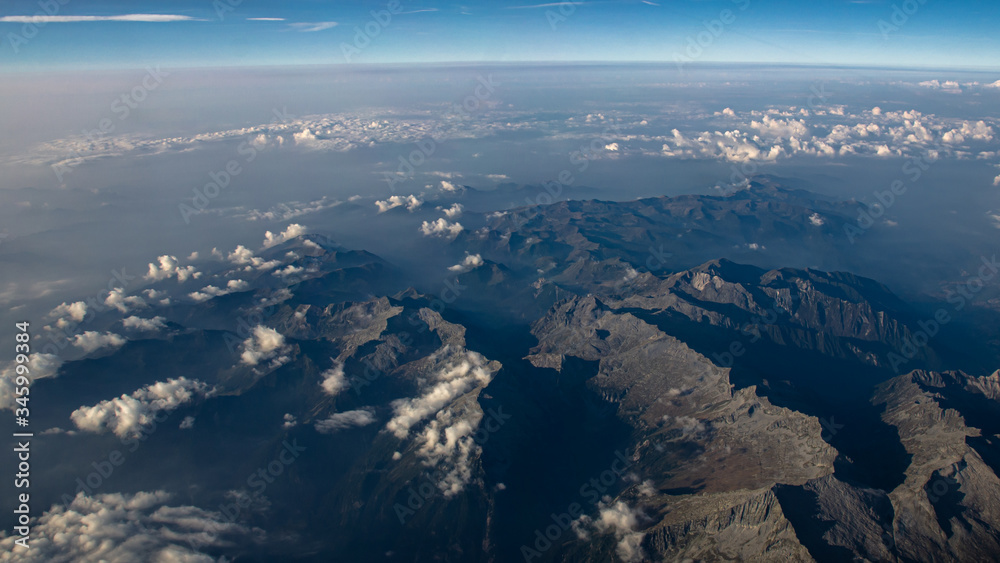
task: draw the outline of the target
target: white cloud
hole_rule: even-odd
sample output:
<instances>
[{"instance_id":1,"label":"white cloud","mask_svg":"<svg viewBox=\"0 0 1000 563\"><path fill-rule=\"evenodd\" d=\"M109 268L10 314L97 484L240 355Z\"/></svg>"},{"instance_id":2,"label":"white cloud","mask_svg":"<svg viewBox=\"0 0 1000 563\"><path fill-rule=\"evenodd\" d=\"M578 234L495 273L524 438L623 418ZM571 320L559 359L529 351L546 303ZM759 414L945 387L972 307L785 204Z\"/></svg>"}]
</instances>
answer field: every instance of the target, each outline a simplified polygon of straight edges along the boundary
<instances>
[{"instance_id":1,"label":"white cloud","mask_svg":"<svg viewBox=\"0 0 1000 563\"><path fill-rule=\"evenodd\" d=\"M246 365L257 365L263 361L269 360L287 352L284 336L275 330L263 325L257 325L254 329L252 335L243 342L242 347L241 362ZM279 357L276 361L279 365L284 363L288 359Z\"/></svg>"},{"instance_id":2,"label":"white cloud","mask_svg":"<svg viewBox=\"0 0 1000 563\"><path fill-rule=\"evenodd\" d=\"M172 411L183 405L209 395L211 391L206 383L181 377L146 386L128 395L105 401L90 407L81 407L72 412L70 417L79 430L96 433L110 431L121 438L137 435L143 427L150 424L158 413Z\"/></svg>"},{"instance_id":3,"label":"white cloud","mask_svg":"<svg viewBox=\"0 0 1000 563\"><path fill-rule=\"evenodd\" d=\"M423 221L419 231L426 236L430 236L454 239L465 228L458 222L451 223L442 217L433 222Z\"/></svg>"},{"instance_id":4,"label":"white cloud","mask_svg":"<svg viewBox=\"0 0 1000 563\"><path fill-rule=\"evenodd\" d=\"M817 213L813 213L809 218L810 223L815 226L820 227L818 226L823 226L825 222L823 218Z\"/></svg>"},{"instance_id":5,"label":"white cloud","mask_svg":"<svg viewBox=\"0 0 1000 563\"><path fill-rule=\"evenodd\" d=\"M492 380L492 374L485 369L485 358L480 354L469 351L455 364L440 370L435 376L436 383L431 389L420 397L395 400L392 404L394 416L385 427L401 440L407 436L412 426L434 414L458 397L480 385L485 386Z\"/></svg>"},{"instance_id":6,"label":"white cloud","mask_svg":"<svg viewBox=\"0 0 1000 563\"><path fill-rule=\"evenodd\" d=\"M126 329L130 329L140 331L154 331L166 328L165 322L165 318L161 316L157 316L151 319L146 319L135 316L130 316L122 320L123 325Z\"/></svg>"},{"instance_id":7,"label":"white cloud","mask_svg":"<svg viewBox=\"0 0 1000 563\"><path fill-rule=\"evenodd\" d=\"M31 379L35 381L46 378L56 377L59 369L63 362L57 355L34 352L28 356L28 370ZM18 375L17 370L18 364L12 360L0 373L0 409L11 409L15 406L16 389L23 386L16 385Z\"/></svg>"},{"instance_id":8,"label":"white cloud","mask_svg":"<svg viewBox=\"0 0 1000 563\"><path fill-rule=\"evenodd\" d=\"M287 24L289 27L300 32L318 32L338 26L338 22L332 21L326 21L324 22L300 22Z\"/></svg>"},{"instance_id":9,"label":"white cloud","mask_svg":"<svg viewBox=\"0 0 1000 563\"><path fill-rule=\"evenodd\" d=\"M623 501L617 501L610 505L609 500L598 503L599 513L595 520L585 515L573 522L573 528L579 538L584 539L589 539L589 527L603 534L612 532L619 541L616 547L617 554L623 561L631 563L644 560L646 556L641 547L644 533L637 530L641 524L649 519L640 510L629 508Z\"/></svg>"},{"instance_id":10,"label":"white cloud","mask_svg":"<svg viewBox=\"0 0 1000 563\"><path fill-rule=\"evenodd\" d=\"M283 417L282 429L287 430L297 426L298 422L296 417L290 413L286 413Z\"/></svg>"},{"instance_id":11,"label":"white cloud","mask_svg":"<svg viewBox=\"0 0 1000 563\"><path fill-rule=\"evenodd\" d=\"M255 269L262 271L270 270L280 265L281 261L273 260L265 262L263 258L255 256L254 252L242 245L238 245L236 249L228 255L227 259L233 264L239 266L244 266L244 271L251 271Z\"/></svg>"},{"instance_id":12,"label":"white cloud","mask_svg":"<svg viewBox=\"0 0 1000 563\"><path fill-rule=\"evenodd\" d=\"M329 200L326 196L321 199L306 203L295 201L279 204L267 211L260 211L255 209L238 216L250 221L286 221L304 215L317 212L338 206L342 202L335 200Z\"/></svg>"},{"instance_id":13,"label":"white cloud","mask_svg":"<svg viewBox=\"0 0 1000 563\"><path fill-rule=\"evenodd\" d=\"M163 255L158 257L158 265L152 263L148 264L148 271L144 278L151 281L159 281L175 277L181 284L191 278L197 279L202 275L192 266L180 267L176 257L168 255Z\"/></svg>"},{"instance_id":14,"label":"white cloud","mask_svg":"<svg viewBox=\"0 0 1000 563\"><path fill-rule=\"evenodd\" d=\"M72 344L81 349L88 354L105 347L117 348L125 344L128 341L123 337L114 333L106 332L102 334L95 331L86 331L77 335L71 339Z\"/></svg>"},{"instance_id":15,"label":"white cloud","mask_svg":"<svg viewBox=\"0 0 1000 563\"><path fill-rule=\"evenodd\" d=\"M64 329L68 328L83 321L86 316L88 309L86 303L82 301L78 301L70 304L64 302L52 310L49 314L49 316L56 319L55 325L59 328Z\"/></svg>"},{"instance_id":16,"label":"white cloud","mask_svg":"<svg viewBox=\"0 0 1000 563\"><path fill-rule=\"evenodd\" d=\"M442 210L445 215L448 219L455 219L461 216L464 210L464 206L459 203L454 203L451 207Z\"/></svg>"},{"instance_id":17,"label":"white cloud","mask_svg":"<svg viewBox=\"0 0 1000 563\"><path fill-rule=\"evenodd\" d=\"M0 539L0 552L22 563L50 563L75 561L121 563L139 561L166 563L209 563L215 561L214 557L192 549L196 547L215 551L220 548L251 541L251 529L229 521L222 514L191 506L166 506L172 495L162 491L119 494L88 496L81 492L68 505L58 504L39 514L32 527L30 549L15 547L16 533Z\"/></svg>"},{"instance_id":18,"label":"white cloud","mask_svg":"<svg viewBox=\"0 0 1000 563\"><path fill-rule=\"evenodd\" d=\"M424 202L416 196L411 194L407 196L402 196L396 195L392 196L386 200L375 201L375 205L378 209L378 213L382 213L395 208L405 206L408 211L413 211L420 207Z\"/></svg>"},{"instance_id":19,"label":"white cloud","mask_svg":"<svg viewBox=\"0 0 1000 563\"><path fill-rule=\"evenodd\" d=\"M196 419L192 416L187 416L180 422L179 428L184 430L193 428Z\"/></svg>"},{"instance_id":20,"label":"white cloud","mask_svg":"<svg viewBox=\"0 0 1000 563\"><path fill-rule=\"evenodd\" d=\"M141 297L135 296L126 296L123 288L114 288L109 293L105 301L105 305L112 307L123 313L128 313L133 309L146 307L147 305Z\"/></svg>"},{"instance_id":21,"label":"white cloud","mask_svg":"<svg viewBox=\"0 0 1000 563\"><path fill-rule=\"evenodd\" d=\"M992 186L1000 186L1000 175L999 175L995 177L992 184L994 185Z\"/></svg>"},{"instance_id":22,"label":"white cloud","mask_svg":"<svg viewBox=\"0 0 1000 563\"><path fill-rule=\"evenodd\" d=\"M265 238L263 242L263 248L269 248L277 245L299 236L303 235L307 233L307 229L305 226L298 224L290 224L285 231L278 234L274 234L270 231L265 232Z\"/></svg>"},{"instance_id":23,"label":"white cloud","mask_svg":"<svg viewBox=\"0 0 1000 563\"><path fill-rule=\"evenodd\" d=\"M345 376L344 367L340 362L335 362L334 366L320 374L323 381L320 382L320 386L327 395L333 396L337 395L348 387L348 382Z\"/></svg>"},{"instance_id":24,"label":"white cloud","mask_svg":"<svg viewBox=\"0 0 1000 563\"><path fill-rule=\"evenodd\" d=\"M441 190L445 192L454 192L459 191L459 187L453 183L449 181L441 181Z\"/></svg>"},{"instance_id":25,"label":"white cloud","mask_svg":"<svg viewBox=\"0 0 1000 563\"><path fill-rule=\"evenodd\" d=\"M160 23L190 21L204 21L185 15L159 14L126 14L124 15L102 16L71 16L49 15L19 16L8 16L0 17L0 22L44 24L48 23L67 23L108 21L129 22L143 22Z\"/></svg>"},{"instance_id":26,"label":"white cloud","mask_svg":"<svg viewBox=\"0 0 1000 563\"><path fill-rule=\"evenodd\" d=\"M471 255L467 254L464 260L460 263L450 267L448 269L453 272L464 273L470 271L483 265L484 261L480 254Z\"/></svg>"},{"instance_id":27,"label":"white cloud","mask_svg":"<svg viewBox=\"0 0 1000 563\"><path fill-rule=\"evenodd\" d=\"M228 281L226 288L220 288L216 286L210 285L203 288L199 291L190 293L189 297L197 302L203 302L213 298L230 294L236 292L243 291L249 288L249 283L240 279Z\"/></svg>"},{"instance_id":28,"label":"white cloud","mask_svg":"<svg viewBox=\"0 0 1000 563\"><path fill-rule=\"evenodd\" d=\"M334 414L327 418L316 422L314 426L317 431L324 434L330 434L337 431L353 427L358 427L370 425L376 421L373 411L369 409L360 409Z\"/></svg>"},{"instance_id":29,"label":"white cloud","mask_svg":"<svg viewBox=\"0 0 1000 563\"><path fill-rule=\"evenodd\" d=\"M292 265L288 265L288 266L280 270L272 271L272 275L284 278L300 274L305 271L305 268Z\"/></svg>"}]
</instances>

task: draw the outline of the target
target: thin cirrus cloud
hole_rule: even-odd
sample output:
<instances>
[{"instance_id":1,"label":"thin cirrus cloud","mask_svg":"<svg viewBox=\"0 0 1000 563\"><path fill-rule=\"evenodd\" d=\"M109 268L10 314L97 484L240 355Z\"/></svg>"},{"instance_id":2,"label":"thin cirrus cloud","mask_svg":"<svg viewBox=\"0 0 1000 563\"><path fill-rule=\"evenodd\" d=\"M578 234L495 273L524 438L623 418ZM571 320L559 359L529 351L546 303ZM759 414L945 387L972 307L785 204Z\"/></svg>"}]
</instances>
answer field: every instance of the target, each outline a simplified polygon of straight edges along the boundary
<instances>
[{"instance_id":1,"label":"thin cirrus cloud","mask_svg":"<svg viewBox=\"0 0 1000 563\"><path fill-rule=\"evenodd\" d=\"M273 17L254 17L250 18L246 18L247 21L285 21L285 18Z\"/></svg>"},{"instance_id":2,"label":"thin cirrus cloud","mask_svg":"<svg viewBox=\"0 0 1000 563\"><path fill-rule=\"evenodd\" d=\"M70 16L48 15L16 16L6 16L0 17L0 22L41 24L48 23L69 23L110 21L133 22L145 22L160 23L190 21L206 21L184 15L162 14L124 14L126 15L102 16Z\"/></svg>"},{"instance_id":3,"label":"thin cirrus cloud","mask_svg":"<svg viewBox=\"0 0 1000 563\"><path fill-rule=\"evenodd\" d=\"M306 22L292 23L288 24L291 29L301 32L317 32L332 28L338 25L338 22L332 21L327 21L325 22Z\"/></svg>"}]
</instances>

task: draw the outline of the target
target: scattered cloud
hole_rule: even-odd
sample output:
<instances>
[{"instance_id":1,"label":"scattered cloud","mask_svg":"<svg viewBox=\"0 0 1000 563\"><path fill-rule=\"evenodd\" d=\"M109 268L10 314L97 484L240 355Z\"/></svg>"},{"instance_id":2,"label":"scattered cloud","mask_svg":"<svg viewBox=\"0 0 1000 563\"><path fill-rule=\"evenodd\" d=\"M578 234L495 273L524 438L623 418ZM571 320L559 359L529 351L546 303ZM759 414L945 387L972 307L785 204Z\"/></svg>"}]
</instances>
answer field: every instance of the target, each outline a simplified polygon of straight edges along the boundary
<instances>
[{"instance_id":1,"label":"scattered cloud","mask_svg":"<svg viewBox=\"0 0 1000 563\"><path fill-rule=\"evenodd\" d=\"M255 252L239 244L236 249L227 256L228 261L233 264L239 266L244 266L244 271L250 271L255 270L265 271L273 269L282 263L277 260L266 261L262 258L255 256Z\"/></svg>"},{"instance_id":2,"label":"scattered cloud","mask_svg":"<svg viewBox=\"0 0 1000 563\"><path fill-rule=\"evenodd\" d=\"M327 418L316 422L314 426L317 431L324 434L330 434L347 428L367 426L377 421L371 409L360 409L334 414Z\"/></svg>"},{"instance_id":3,"label":"scattered cloud","mask_svg":"<svg viewBox=\"0 0 1000 563\"><path fill-rule=\"evenodd\" d=\"M426 236L439 237L453 239L458 236L464 228L460 223L456 222L452 223L443 218L440 218L433 222L423 221L419 231Z\"/></svg>"},{"instance_id":4,"label":"scattered cloud","mask_svg":"<svg viewBox=\"0 0 1000 563\"><path fill-rule=\"evenodd\" d=\"M36 352L29 355L27 366L33 381L46 378L56 377L59 369L63 362L57 355ZM16 385L18 364L14 360L0 371L0 409L11 409L15 406L16 388L21 386Z\"/></svg>"},{"instance_id":5,"label":"scattered cloud","mask_svg":"<svg viewBox=\"0 0 1000 563\"><path fill-rule=\"evenodd\" d=\"M265 238L263 242L263 248L269 248L278 245L296 237L301 236L307 233L307 227L299 224L290 224L285 231L278 234L275 234L270 231L265 232Z\"/></svg>"},{"instance_id":6,"label":"scattered cloud","mask_svg":"<svg viewBox=\"0 0 1000 563\"><path fill-rule=\"evenodd\" d=\"M16 534L0 538L0 551L10 554L17 553L16 560L26 563L39 563L77 561L102 561L115 562L140 561L203 563L215 560L212 556L193 550L195 546L213 551L233 544L250 542L258 532L230 521L221 514L192 506L167 506L172 496L163 491L88 496L81 492L67 505L58 504L39 514L32 527L31 548L26 550L15 546Z\"/></svg>"},{"instance_id":7,"label":"scattered cloud","mask_svg":"<svg viewBox=\"0 0 1000 563\"><path fill-rule=\"evenodd\" d=\"M206 383L181 377L146 386L131 394L104 401L92 407L80 407L71 413L70 417L79 430L95 433L112 432L120 438L133 437L139 434L142 428L152 423L155 416L162 412L170 412L184 405L209 395L212 391Z\"/></svg>"},{"instance_id":8,"label":"scattered cloud","mask_svg":"<svg viewBox=\"0 0 1000 563\"><path fill-rule=\"evenodd\" d=\"M250 337L245 340L242 345L241 363L252 366L258 365L262 362L274 359L270 367L277 367L287 362L289 358L283 355L290 350L285 344L284 336L275 330L263 325L257 325Z\"/></svg>"},{"instance_id":9,"label":"scattered cloud","mask_svg":"<svg viewBox=\"0 0 1000 563\"><path fill-rule=\"evenodd\" d=\"M383 213L392 209L405 206L408 211L413 212L423 204L423 201L414 195L403 196L395 195L385 200L377 201L373 202L378 209L378 213Z\"/></svg>"},{"instance_id":10,"label":"scattered cloud","mask_svg":"<svg viewBox=\"0 0 1000 563\"><path fill-rule=\"evenodd\" d=\"M75 336L71 340L72 344L81 349L87 354L106 347L115 348L124 345L127 341L124 337L110 332L101 333L94 331L86 331Z\"/></svg>"},{"instance_id":11,"label":"scattered cloud","mask_svg":"<svg viewBox=\"0 0 1000 563\"><path fill-rule=\"evenodd\" d=\"M448 219L455 219L461 216L464 210L464 206L459 203L454 203L451 207L442 210L445 215Z\"/></svg>"},{"instance_id":12,"label":"scattered cloud","mask_svg":"<svg viewBox=\"0 0 1000 563\"><path fill-rule=\"evenodd\" d=\"M202 275L192 266L180 267L176 256L163 255L158 257L158 264L148 264L148 271L144 279L151 281L161 281L174 277L181 283L186 282L189 278L198 279Z\"/></svg>"},{"instance_id":13,"label":"scattered cloud","mask_svg":"<svg viewBox=\"0 0 1000 563\"><path fill-rule=\"evenodd\" d=\"M339 362L335 362L333 367L321 373L322 380L319 385L327 395L333 396L337 395L348 387L348 382L345 376L344 368L343 364Z\"/></svg>"},{"instance_id":14,"label":"scattered cloud","mask_svg":"<svg viewBox=\"0 0 1000 563\"><path fill-rule=\"evenodd\" d=\"M482 355L469 351L454 364L440 370L435 376L435 383L431 389L419 397L395 400L392 404L394 415L385 427L399 439L406 438L412 426L434 414L458 397L468 392L476 386L485 386L492 380L492 374L485 369L486 361Z\"/></svg>"},{"instance_id":15,"label":"scattered cloud","mask_svg":"<svg viewBox=\"0 0 1000 563\"><path fill-rule=\"evenodd\" d=\"M229 280L225 288L220 288L213 285L209 285L196 292L192 292L188 296L195 301L200 303L211 299L215 297L223 296L232 293L246 290L250 287L249 283L240 279L235 280Z\"/></svg>"},{"instance_id":16,"label":"scattered cloud","mask_svg":"<svg viewBox=\"0 0 1000 563\"><path fill-rule=\"evenodd\" d=\"M464 273L470 271L483 265L484 261L480 254L471 255L467 254L464 260L460 263L448 268L451 272Z\"/></svg>"},{"instance_id":17,"label":"scattered cloud","mask_svg":"<svg viewBox=\"0 0 1000 563\"><path fill-rule=\"evenodd\" d=\"M105 305L112 307L123 313L128 313L134 309L145 308L147 305L141 297L135 296L126 296L124 288L113 288L105 300Z\"/></svg>"},{"instance_id":18,"label":"scattered cloud","mask_svg":"<svg viewBox=\"0 0 1000 563\"><path fill-rule=\"evenodd\" d=\"M130 316L122 320L124 328L139 331L149 332L167 328L166 327L165 318L161 316L157 316L151 319L147 319L136 316Z\"/></svg>"}]
</instances>

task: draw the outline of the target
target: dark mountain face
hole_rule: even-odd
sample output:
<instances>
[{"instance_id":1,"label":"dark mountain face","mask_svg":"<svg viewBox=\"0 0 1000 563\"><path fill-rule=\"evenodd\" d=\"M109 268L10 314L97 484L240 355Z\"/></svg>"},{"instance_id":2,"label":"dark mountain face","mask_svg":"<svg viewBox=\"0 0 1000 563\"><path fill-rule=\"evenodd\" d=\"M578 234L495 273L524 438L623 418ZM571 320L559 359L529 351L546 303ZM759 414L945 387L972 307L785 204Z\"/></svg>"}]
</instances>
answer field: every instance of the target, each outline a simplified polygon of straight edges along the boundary
<instances>
[{"instance_id":1,"label":"dark mountain face","mask_svg":"<svg viewBox=\"0 0 1000 563\"><path fill-rule=\"evenodd\" d=\"M840 234L857 205L829 201L764 180L732 196L657 198L631 202L571 201L510 212L451 243L477 259L448 271L444 290L432 296L408 287L406 272L367 252L343 249L320 237L302 236L253 253L235 252L216 276L244 281L212 296L197 295L205 280L155 282L154 293L178 286L190 297L158 305L159 329L64 364L56 377L35 383L46 404L35 418L49 430L38 453L39 478L54 487L39 503L69 505L78 492L85 497L156 490L214 514L237 539L185 543L183 553L252 561L287 560L524 561L923 561L996 560L1000 517L1000 377L953 370L977 341L957 348L949 325L927 339L927 314L875 281L842 271L784 267L816 261L842 268L858 258ZM95 452L123 451L129 468L87 484ZM112 308L93 319L94 330L128 331L124 315Z\"/></svg>"}]
</instances>

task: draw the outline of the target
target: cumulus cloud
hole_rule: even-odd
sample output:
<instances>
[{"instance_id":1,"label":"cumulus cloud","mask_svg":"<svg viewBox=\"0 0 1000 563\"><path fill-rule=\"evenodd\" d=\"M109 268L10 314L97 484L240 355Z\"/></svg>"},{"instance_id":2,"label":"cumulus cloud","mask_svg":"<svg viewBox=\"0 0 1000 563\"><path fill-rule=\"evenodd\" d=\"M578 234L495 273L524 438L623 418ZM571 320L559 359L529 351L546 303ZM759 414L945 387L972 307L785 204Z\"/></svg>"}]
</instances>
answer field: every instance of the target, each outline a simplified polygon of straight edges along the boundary
<instances>
[{"instance_id":1,"label":"cumulus cloud","mask_svg":"<svg viewBox=\"0 0 1000 563\"><path fill-rule=\"evenodd\" d=\"M638 530L641 524L649 519L639 510L630 508L623 501L617 501L612 504L607 496L604 500L598 504L598 515L595 520L585 515L573 522L573 529L581 539L589 539L589 530L593 529L599 533L605 534L612 533L619 540L616 549L617 554L623 561L630 562L644 561L645 555L641 546L644 534Z\"/></svg>"},{"instance_id":2,"label":"cumulus cloud","mask_svg":"<svg viewBox=\"0 0 1000 563\"><path fill-rule=\"evenodd\" d=\"M229 521L222 514L191 506L167 506L172 496L162 491L88 496L81 492L67 505L58 504L41 514L33 525L30 549L15 547L16 534L0 539L0 553L17 555L16 560L25 563L42 563L80 561L92 562L103 561L115 563L137 561L185 563L211 563L215 558L192 548L215 551L219 548L250 542L259 532Z\"/></svg>"},{"instance_id":3,"label":"cumulus cloud","mask_svg":"<svg viewBox=\"0 0 1000 563\"><path fill-rule=\"evenodd\" d=\"M31 380L37 380L56 376L63 362L57 355L40 353L29 354L27 365ZM0 409L11 409L15 406L16 389L22 386L16 385L17 377L17 366L22 365L12 361L0 371Z\"/></svg>"},{"instance_id":4,"label":"cumulus cloud","mask_svg":"<svg viewBox=\"0 0 1000 563\"><path fill-rule=\"evenodd\" d=\"M402 439L407 437L412 426L434 414L460 396L479 386L485 386L492 380L492 374L485 369L486 362L483 356L475 352L468 351L453 364L440 370L434 377L435 384L424 394L418 397L394 400L392 404L394 415L385 427L398 438Z\"/></svg>"},{"instance_id":5,"label":"cumulus cloud","mask_svg":"<svg viewBox=\"0 0 1000 563\"><path fill-rule=\"evenodd\" d=\"M64 302L52 310L49 314L50 317L56 319L55 325L61 329L65 329L75 325L83 321L86 316L88 309L86 303L82 301L78 301L70 304Z\"/></svg>"},{"instance_id":6,"label":"cumulus cloud","mask_svg":"<svg viewBox=\"0 0 1000 563\"><path fill-rule=\"evenodd\" d=\"M71 413L70 417L79 430L96 433L111 432L121 438L138 435L143 427L149 425L160 412L170 412L183 405L209 395L212 391L206 383L181 377L146 386L132 393L88 407L80 407Z\"/></svg>"},{"instance_id":7,"label":"cumulus cloud","mask_svg":"<svg viewBox=\"0 0 1000 563\"><path fill-rule=\"evenodd\" d=\"M445 192L456 192L461 189L453 183L449 181L441 181L441 190Z\"/></svg>"},{"instance_id":8,"label":"cumulus cloud","mask_svg":"<svg viewBox=\"0 0 1000 563\"><path fill-rule=\"evenodd\" d=\"M450 208L446 208L442 210L442 211L448 219L455 219L461 216L464 210L464 206L459 203L454 203Z\"/></svg>"},{"instance_id":9,"label":"cumulus cloud","mask_svg":"<svg viewBox=\"0 0 1000 563\"><path fill-rule=\"evenodd\" d=\"M277 245L299 236L303 235L307 233L307 227L299 224L290 224L285 231L277 234L267 231L263 243L263 248L269 248Z\"/></svg>"},{"instance_id":10,"label":"cumulus cloud","mask_svg":"<svg viewBox=\"0 0 1000 563\"><path fill-rule=\"evenodd\" d=\"M110 332L101 333L94 331L86 331L71 338L71 343L88 354L105 347L117 348L125 344L127 341L124 337Z\"/></svg>"},{"instance_id":11,"label":"cumulus cloud","mask_svg":"<svg viewBox=\"0 0 1000 563\"><path fill-rule=\"evenodd\" d=\"M480 254L471 255L467 253L465 259L460 263L450 267L448 269L453 272L464 273L470 271L483 265L484 261Z\"/></svg>"},{"instance_id":12,"label":"cumulus cloud","mask_svg":"<svg viewBox=\"0 0 1000 563\"><path fill-rule=\"evenodd\" d=\"M197 302L201 302L206 301L215 297L227 295L234 292L243 291L249 288L249 283L240 279L235 280L229 280L225 288L220 288L213 285L206 286L199 291L190 293L189 297Z\"/></svg>"},{"instance_id":13,"label":"cumulus cloud","mask_svg":"<svg viewBox=\"0 0 1000 563\"><path fill-rule=\"evenodd\" d=\"M196 418L192 416L186 416L181 422L178 429L193 429Z\"/></svg>"},{"instance_id":14,"label":"cumulus cloud","mask_svg":"<svg viewBox=\"0 0 1000 563\"><path fill-rule=\"evenodd\" d=\"M452 223L443 218L440 218L433 222L423 221L419 231L426 236L438 237L450 239L454 239L464 228L460 223L456 222Z\"/></svg>"},{"instance_id":15,"label":"cumulus cloud","mask_svg":"<svg viewBox=\"0 0 1000 563\"><path fill-rule=\"evenodd\" d=\"M300 274L304 272L306 268L292 265L288 265L288 266L282 269L273 271L272 275L283 278L286 278Z\"/></svg>"},{"instance_id":16,"label":"cumulus cloud","mask_svg":"<svg viewBox=\"0 0 1000 563\"><path fill-rule=\"evenodd\" d=\"M114 288L109 293L105 301L105 305L112 307L123 313L127 313L134 309L147 307L146 303L140 296L126 296L123 288Z\"/></svg>"},{"instance_id":17,"label":"cumulus cloud","mask_svg":"<svg viewBox=\"0 0 1000 563\"><path fill-rule=\"evenodd\" d=\"M814 226L823 226L825 223L824 219L817 213L813 213L809 218L810 223Z\"/></svg>"},{"instance_id":18,"label":"cumulus cloud","mask_svg":"<svg viewBox=\"0 0 1000 563\"><path fill-rule=\"evenodd\" d=\"M335 362L333 367L320 374L322 379L320 385L324 392L331 396L336 396L348 387L348 382L345 376L344 367L340 362Z\"/></svg>"},{"instance_id":19,"label":"cumulus cloud","mask_svg":"<svg viewBox=\"0 0 1000 563\"><path fill-rule=\"evenodd\" d=\"M256 270L265 271L273 269L282 263L277 260L265 261L262 257L255 256L255 252L239 244L236 249L226 257L233 264L239 266L244 266L243 270L248 271Z\"/></svg>"},{"instance_id":20,"label":"cumulus cloud","mask_svg":"<svg viewBox=\"0 0 1000 563\"><path fill-rule=\"evenodd\" d=\"M150 281L159 281L175 277L181 284L191 278L197 279L202 275L192 266L180 267L176 257L168 255L163 255L158 257L158 264L148 264L148 271L144 278Z\"/></svg>"},{"instance_id":21,"label":"cumulus cloud","mask_svg":"<svg viewBox=\"0 0 1000 563\"><path fill-rule=\"evenodd\" d=\"M445 409L437 414L417 437L418 446L417 453L425 465L435 467L440 476L436 484L446 499L461 492L472 479L473 460L481 454L481 447L476 443L474 435L482 418L482 412L475 412L473 416L460 417L455 415L451 409Z\"/></svg>"},{"instance_id":22,"label":"cumulus cloud","mask_svg":"<svg viewBox=\"0 0 1000 563\"><path fill-rule=\"evenodd\" d=\"M139 331L148 332L166 328L165 318L161 316L157 316L150 319L141 318L137 316L130 316L122 320L124 328Z\"/></svg>"},{"instance_id":23,"label":"cumulus cloud","mask_svg":"<svg viewBox=\"0 0 1000 563\"><path fill-rule=\"evenodd\" d=\"M272 367L286 363L289 358L281 356L289 351L283 335L272 329L263 325L257 325L254 329L252 335L243 342L242 346L241 363L253 366L265 361L275 359Z\"/></svg>"},{"instance_id":24,"label":"cumulus cloud","mask_svg":"<svg viewBox=\"0 0 1000 563\"><path fill-rule=\"evenodd\" d=\"M383 213L392 209L405 206L408 211L412 212L422 205L423 201L413 194L406 196L402 196L396 195L392 196L386 200L375 201L375 205L378 209L378 213Z\"/></svg>"},{"instance_id":25,"label":"cumulus cloud","mask_svg":"<svg viewBox=\"0 0 1000 563\"><path fill-rule=\"evenodd\" d=\"M323 420L316 422L314 426L317 431L324 434L330 434L348 428L366 426L376 422L373 410L369 409L360 409L340 413L336 413Z\"/></svg>"}]
</instances>

